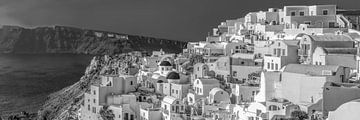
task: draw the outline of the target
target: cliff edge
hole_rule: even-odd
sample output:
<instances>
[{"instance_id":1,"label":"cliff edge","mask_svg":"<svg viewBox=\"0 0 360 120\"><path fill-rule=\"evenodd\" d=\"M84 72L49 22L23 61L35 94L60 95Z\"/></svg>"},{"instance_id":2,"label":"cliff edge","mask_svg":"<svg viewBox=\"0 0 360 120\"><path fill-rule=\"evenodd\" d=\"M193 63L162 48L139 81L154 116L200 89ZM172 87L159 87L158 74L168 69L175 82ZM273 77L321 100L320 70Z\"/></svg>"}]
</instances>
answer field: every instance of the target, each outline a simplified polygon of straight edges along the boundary
<instances>
[{"instance_id":1,"label":"cliff edge","mask_svg":"<svg viewBox=\"0 0 360 120\"><path fill-rule=\"evenodd\" d=\"M127 68L132 64L140 64L140 57L132 54L117 54L115 55L111 55L97 56L92 59L90 65L86 69L84 74L79 81L74 84L59 91L51 94L47 97L45 102L38 112L38 120L62 120L67 119L76 118L77 113L83 103L83 96L85 92L89 92L91 85L96 85L100 83L100 75L116 74L120 74L125 73Z\"/></svg>"},{"instance_id":2,"label":"cliff edge","mask_svg":"<svg viewBox=\"0 0 360 120\"><path fill-rule=\"evenodd\" d=\"M76 28L72 27L60 26L48 27L26 28L15 26L3 26L0 30L0 53L70 53L93 54L107 54L109 55L121 53L125 53L133 51L145 51L150 52L150 51L162 49L167 52L179 53L186 44L186 42L177 41L171 40L140 36L123 34L111 32L92 30Z\"/></svg>"}]
</instances>

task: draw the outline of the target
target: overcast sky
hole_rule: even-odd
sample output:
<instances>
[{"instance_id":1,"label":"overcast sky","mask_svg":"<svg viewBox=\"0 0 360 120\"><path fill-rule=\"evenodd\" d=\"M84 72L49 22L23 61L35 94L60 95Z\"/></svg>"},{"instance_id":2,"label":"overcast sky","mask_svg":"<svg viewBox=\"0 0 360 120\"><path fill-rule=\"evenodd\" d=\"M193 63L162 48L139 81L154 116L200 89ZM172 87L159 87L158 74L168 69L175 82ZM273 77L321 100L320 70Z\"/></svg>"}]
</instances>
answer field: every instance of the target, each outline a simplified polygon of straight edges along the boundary
<instances>
[{"instance_id":1,"label":"overcast sky","mask_svg":"<svg viewBox=\"0 0 360 120\"><path fill-rule=\"evenodd\" d=\"M25 26L29 27L55 25L63 25L102 30L131 34L149 36L187 41L195 41L204 40L207 34L212 28L217 26L222 21L242 17L247 13L253 11L266 10L270 7L280 7L284 5L300 5L323 4L338 4L341 8L356 9L360 9L360 0L0 0L0 25L8 24Z\"/></svg>"}]
</instances>

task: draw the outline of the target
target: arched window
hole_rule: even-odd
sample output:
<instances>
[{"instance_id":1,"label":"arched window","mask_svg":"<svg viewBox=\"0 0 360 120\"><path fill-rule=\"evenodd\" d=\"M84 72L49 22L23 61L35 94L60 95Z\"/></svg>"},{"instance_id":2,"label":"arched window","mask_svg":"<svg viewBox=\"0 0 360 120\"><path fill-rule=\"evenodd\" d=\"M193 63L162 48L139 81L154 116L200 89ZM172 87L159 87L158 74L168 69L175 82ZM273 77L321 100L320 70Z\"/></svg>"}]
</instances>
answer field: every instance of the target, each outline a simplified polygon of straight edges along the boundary
<instances>
[{"instance_id":1,"label":"arched window","mask_svg":"<svg viewBox=\"0 0 360 120\"><path fill-rule=\"evenodd\" d=\"M192 97L189 97L189 101L192 102L193 102L193 101Z\"/></svg>"}]
</instances>

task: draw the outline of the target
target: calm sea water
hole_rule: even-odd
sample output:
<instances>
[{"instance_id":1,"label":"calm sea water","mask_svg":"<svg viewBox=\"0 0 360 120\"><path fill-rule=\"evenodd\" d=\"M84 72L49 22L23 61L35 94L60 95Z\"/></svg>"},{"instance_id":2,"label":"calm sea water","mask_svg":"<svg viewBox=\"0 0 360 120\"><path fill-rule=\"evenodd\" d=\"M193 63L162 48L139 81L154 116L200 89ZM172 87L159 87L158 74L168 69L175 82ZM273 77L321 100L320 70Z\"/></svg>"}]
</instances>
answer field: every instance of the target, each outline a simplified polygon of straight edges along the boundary
<instances>
[{"instance_id":1,"label":"calm sea water","mask_svg":"<svg viewBox=\"0 0 360 120\"><path fill-rule=\"evenodd\" d=\"M33 112L37 111L46 98L46 96L53 92L57 91L78 81L83 74L87 65L89 64L92 57L87 55L63 54L50 54L30 55L26 55L22 54L18 55L0 54L0 115L10 112L19 111L24 111Z\"/></svg>"}]
</instances>

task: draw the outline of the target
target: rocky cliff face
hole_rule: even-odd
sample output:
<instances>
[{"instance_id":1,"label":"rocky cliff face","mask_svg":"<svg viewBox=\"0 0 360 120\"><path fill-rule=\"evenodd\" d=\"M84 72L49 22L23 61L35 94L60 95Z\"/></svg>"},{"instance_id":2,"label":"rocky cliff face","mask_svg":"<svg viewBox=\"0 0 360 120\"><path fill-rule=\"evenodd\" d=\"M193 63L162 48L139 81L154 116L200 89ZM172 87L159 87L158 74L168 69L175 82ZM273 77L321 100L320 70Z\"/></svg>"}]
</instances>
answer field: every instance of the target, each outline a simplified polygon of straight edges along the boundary
<instances>
[{"instance_id":1,"label":"rocky cliff face","mask_svg":"<svg viewBox=\"0 0 360 120\"><path fill-rule=\"evenodd\" d=\"M83 96L85 92L89 92L91 85L95 85L100 83L100 75L105 75L124 74L129 65L134 66L138 65L140 62L140 57L135 55L123 54L118 54L114 55L97 56L93 58L90 64L86 69L83 77L81 77L79 81L72 85L50 95L46 98L47 100L41 108L38 113L38 120L65 120L75 118L80 107L83 103Z\"/></svg>"},{"instance_id":2,"label":"rocky cliff face","mask_svg":"<svg viewBox=\"0 0 360 120\"><path fill-rule=\"evenodd\" d=\"M186 42L175 41L141 36L129 35L110 32L92 30L82 29L70 27L61 26L49 27L41 27L30 29L14 26L3 26L0 30L0 53L74 53L97 54L109 54L126 53L132 51L150 51L162 49L167 52L172 52L176 53L181 52L182 48L185 46Z\"/></svg>"}]
</instances>

